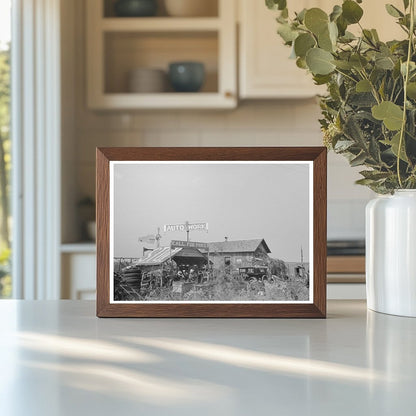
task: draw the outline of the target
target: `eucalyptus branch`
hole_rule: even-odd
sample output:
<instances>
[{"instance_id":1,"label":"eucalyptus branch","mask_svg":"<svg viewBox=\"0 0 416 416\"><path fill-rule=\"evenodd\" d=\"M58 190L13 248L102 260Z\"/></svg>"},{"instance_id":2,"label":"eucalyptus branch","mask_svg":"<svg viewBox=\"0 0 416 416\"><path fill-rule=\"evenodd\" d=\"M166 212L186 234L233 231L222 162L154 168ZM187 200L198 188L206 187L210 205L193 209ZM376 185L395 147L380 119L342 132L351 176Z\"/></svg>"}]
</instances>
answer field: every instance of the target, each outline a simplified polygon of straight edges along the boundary
<instances>
[{"instance_id":1,"label":"eucalyptus branch","mask_svg":"<svg viewBox=\"0 0 416 416\"><path fill-rule=\"evenodd\" d=\"M362 66L362 71L360 71L360 75L369 83L371 88L372 94L378 104L380 104L380 100L381 101L377 91L374 85L369 78L363 67Z\"/></svg>"},{"instance_id":2,"label":"eucalyptus branch","mask_svg":"<svg viewBox=\"0 0 416 416\"><path fill-rule=\"evenodd\" d=\"M410 0L409 4L410 8L410 26L409 35L408 50L406 64L406 69L404 77L404 85L403 89L404 93L403 112L402 124L400 132L400 136L397 157L397 169L398 181L401 188L403 188L403 186L400 169L400 159L403 146L404 139L406 126L407 117L406 113L407 109L407 86L409 79L409 75L413 46L414 30L415 26L414 17L414 0Z\"/></svg>"},{"instance_id":3,"label":"eucalyptus branch","mask_svg":"<svg viewBox=\"0 0 416 416\"><path fill-rule=\"evenodd\" d=\"M400 96L401 93L402 95L403 89L404 88L400 88L395 97L393 101L395 103L396 103Z\"/></svg>"},{"instance_id":4,"label":"eucalyptus branch","mask_svg":"<svg viewBox=\"0 0 416 416\"><path fill-rule=\"evenodd\" d=\"M397 80L394 80L392 90L390 95L389 100L395 102L395 100L393 100L394 96L394 92L397 84Z\"/></svg>"},{"instance_id":5,"label":"eucalyptus branch","mask_svg":"<svg viewBox=\"0 0 416 416\"><path fill-rule=\"evenodd\" d=\"M336 67L335 71L349 79L355 83L359 82L354 78L343 72L337 68Z\"/></svg>"},{"instance_id":6,"label":"eucalyptus branch","mask_svg":"<svg viewBox=\"0 0 416 416\"><path fill-rule=\"evenodd\" d=\"M413 64L412 60L416 50L416 25L415 16L416 0L404 0L404 15L395 6L388 6L387 11L397 22L406 34L405 40L380 41L375 33L365 28L361 21L364 13L359 0L345 2L340 0L330 15L318 7L304 9L302 20L288 18L288 12L286 8L279 23L283 26L279 33L288 45L294 43L288 41L297 33L295 54L302 59L305 67L316 79L319 84L326 84L328 95L321 97L321 110L323 117L320 121L324 137L325 143L331 143L336 153L347 155L354 165L363 165L370 169L363 174L365 180L361 184L367 185L375 191L386 194L401 188L416 187L416 137L410 118L416 116L416 71L412 69ZM282 7L287 4L285 0L266 0L269 7L274 9L277 4ZM358 36L350 36L345 29L351 25L362 30ZM334 23L340 28L336 37L332 27ZM383 170L392 174L385 177L378 175ZM361 149L362 157L357 158L357 149ZM328 46L331 41L332 47Z\"/></svg>"}]
</instances>

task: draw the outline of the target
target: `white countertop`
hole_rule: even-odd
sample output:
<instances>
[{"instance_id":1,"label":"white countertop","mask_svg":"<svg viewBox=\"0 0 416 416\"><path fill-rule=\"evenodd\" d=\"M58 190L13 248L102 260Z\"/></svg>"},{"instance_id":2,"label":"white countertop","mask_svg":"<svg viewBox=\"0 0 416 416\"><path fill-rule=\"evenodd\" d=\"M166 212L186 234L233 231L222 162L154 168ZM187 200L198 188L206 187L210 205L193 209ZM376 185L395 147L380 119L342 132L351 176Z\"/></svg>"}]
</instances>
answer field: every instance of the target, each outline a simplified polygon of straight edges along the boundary
<instances>
[{"instance_id":1,"label":"white countertop","mask_svg":"<svg viewBox=\"0 0 416 416\"><path fill-rule=\"evenodd\" d=\"M362 301L329 301L328 320L166 319L95 319L95 302L77 301L36 302L24 301L0 301L0 416L129 415L283 415L394 415L403 416L416 414L416 319L395 317L367 311Z\"/></svg>"}]
</instances>

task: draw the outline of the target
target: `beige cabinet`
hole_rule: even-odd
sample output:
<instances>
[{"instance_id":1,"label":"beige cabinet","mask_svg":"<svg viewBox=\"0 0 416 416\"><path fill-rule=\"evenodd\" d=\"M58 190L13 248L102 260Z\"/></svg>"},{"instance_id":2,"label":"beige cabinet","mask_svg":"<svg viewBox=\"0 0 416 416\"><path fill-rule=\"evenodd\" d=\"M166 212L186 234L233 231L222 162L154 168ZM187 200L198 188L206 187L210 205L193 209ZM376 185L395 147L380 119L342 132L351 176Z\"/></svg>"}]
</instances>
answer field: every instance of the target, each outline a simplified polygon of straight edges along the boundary
<instances>
[{"instance_id":1,"label":"beige cabinet","mask_svg":"<svg viewBox=\"0 0 416 416\"><path fill-rule=\"evenodd\" d=\"M276 99L305 98L314 96L325 91L322 87L315 86L310 75L296 66L295 61L289 58L291 51L282 41L277 34L277 24L275 20L277 12L268 10L263 1L243 0L238 0L239 32L239 82L240 98L245 99L267 98ZM386 40L394 38L403 38L403 33L392 17L387 14L383 3L378 0L366 0L361 4L365 12L362 23L364 27L377 29L382 40ZM336 2L332 0L300 0L295 2L289 2L292 11L298 11L304 8L319 7L327 12L331 11L334 4L341 4L341 1ZM402 0L395 0L390 2L402 8ZM354 32L353 26L349 28Z\"/></svg>"},{"instance_id":2,"label":"beige cabinet","mask_svg":"<svg viewBox=\"0 0 416 416\"><path fill-rule=\"evenodd\" d=\"M95 244L81 243L79 244L64 244L61 248L61 265L62 269L61 296L63 299L82 300L94 300L96 296L96 265Z\"/></svg>"},{"instance_id":3,"label":"beige cabinet","mask_svg":"<svg viewBox=\"0 0 416 416\"><path fill-rule=\"evenodd\" d=\"M395 5L398 9L403 9L403 0L390 0L386 2L383 2L379 0L366 0L360 5L364 10L364 14L361 23L364 28L375 28L378 32L379 36L382 41L386 41L394 39L402 39L406 36L404 31L395 23L395 18L394 18L388 14L385 8L385 4L387 3Z\"/></svg>"},{"instance_id":4,"label":"beige cabinet","mask_svg":"<svg viewBox=\"0 0 416 416\"><path fill-rule=\"evenodd\" d=\"M234 0L206 0L216 5L216 15L195 17L170 17L163 11L155 17L115 17L110 1L102 0L88 0L86 4L87 62L87 100L89 109L132 109L189 108L210 109L233 108L237 106L237 56L236 5ZM169 84L155 92L130 92L128 78L131 71L160 70L167 72L170 63L179 61L198 61L204 64L206 75L204 84L200 92L184 93L174 92Z\"/></svg>"},{"instance_id":5,"label":"beige cabinet","mask_svg":"<svg viewBox=\"0 0 416 416\"><path fill-rule=\"evenodd\" d=\"M277 24L275 20L276 12L268 10L263 1L239 0L239 90L241 99L258 98L282 99L287 98L305 98L317 95L320 89L314 85L311 76L296 66L295 61L289 58L292 50L284 45L277 33ZM300 10L305 7L312 7L316 6L325 8L323 3L330 1L300 0L296 2L296 10Z\"/></svg>"}]
</instances>

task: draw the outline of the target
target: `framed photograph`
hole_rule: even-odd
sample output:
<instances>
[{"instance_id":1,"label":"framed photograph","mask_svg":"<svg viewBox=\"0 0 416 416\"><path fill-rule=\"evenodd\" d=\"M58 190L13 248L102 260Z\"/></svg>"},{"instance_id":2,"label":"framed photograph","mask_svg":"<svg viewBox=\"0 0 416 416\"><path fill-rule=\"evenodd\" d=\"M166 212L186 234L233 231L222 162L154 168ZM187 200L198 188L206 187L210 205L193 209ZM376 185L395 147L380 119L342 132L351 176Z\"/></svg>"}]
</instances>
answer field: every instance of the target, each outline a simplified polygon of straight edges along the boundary
<instances>
[{"instance_id":1,"label":"framed photograph","mask_svg":"<svg viewBox=\"0 0 416 416\"><path fill-rule=\"evenodd\" d=\"M322 147L246 147L242 148L97 148L97 317L137 317L324 318L326 314L326 149Z\"/></svg>"}]
</instances>

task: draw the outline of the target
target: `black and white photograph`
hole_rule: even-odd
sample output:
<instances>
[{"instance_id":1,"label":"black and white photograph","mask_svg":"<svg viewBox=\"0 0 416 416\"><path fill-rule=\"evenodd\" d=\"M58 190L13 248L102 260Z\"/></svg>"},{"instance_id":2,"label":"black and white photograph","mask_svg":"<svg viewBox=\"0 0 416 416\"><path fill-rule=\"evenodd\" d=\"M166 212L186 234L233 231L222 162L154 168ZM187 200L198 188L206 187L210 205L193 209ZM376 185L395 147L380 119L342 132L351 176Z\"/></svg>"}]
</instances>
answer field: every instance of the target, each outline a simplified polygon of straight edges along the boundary
<instances>
[{"instance_id":1,"label":"black and white photograph","mask_svg":"<svg viewBox=\"0 0 416 416\"><path fill-rule=\"evenodd\" d=\"M111 161L110 167L110 303L174 302L199 303L209 302L244 303L313 303L312 202L312 162L304 161L203 162L195 161Z\"/></svg>"}]
</instances>

